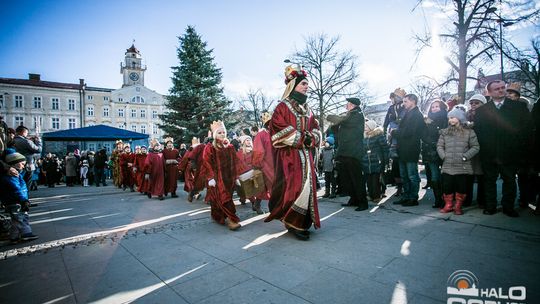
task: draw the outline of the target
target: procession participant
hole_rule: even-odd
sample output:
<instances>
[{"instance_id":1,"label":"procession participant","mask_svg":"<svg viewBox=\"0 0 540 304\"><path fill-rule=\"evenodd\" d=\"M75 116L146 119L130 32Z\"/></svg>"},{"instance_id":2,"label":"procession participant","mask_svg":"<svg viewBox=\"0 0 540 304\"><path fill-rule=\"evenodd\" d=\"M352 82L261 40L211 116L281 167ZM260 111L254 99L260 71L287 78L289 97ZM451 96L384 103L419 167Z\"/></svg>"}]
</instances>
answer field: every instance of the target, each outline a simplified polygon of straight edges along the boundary
<instances>
[{"instance_id":1,"label":"procession participant","mask_svg":"<svg viewBox=\"0 0 540 304\"><path fill-rule=\"evenodd\" d=\"M253 143L253 153L252 164L254 169L262 171L265 187L263 191L255 196L259 204L264 200L268 201L270 198L270 194L272 190L274 181L274 152L270 135L268 129L272 114L268 112L262 112L261 119L263 126L255 136Z\"/></svg>"},{"instance_id":2,"label":"procession participant","mask_svg":"<svg viewBox=\"0 0 540 304\"><path fill-rule=\"evenodd\" d=\"M177 188L178 172L178 165L180 158L179 151L174 148L173 138L169 137L165 139L166 149L163 150L163 157L165 161L165 197L169 193L171 193L171 197L175 198L178 197L176 193Z\"/></svg>"},{"instance_id":3,"label":"procession participant","mask_svg":"<svg viewBox=\"0 0 540 304\"><path fill-rule=\"evenodd\" d=\"M134 160L134 155L131 151L129 143L124 146L124 152L120 156L120 160L119 160L122 179L122 187L124 191L128 188L133 192L135 191L134 188L133 164Z\"/></svg>"},{"instance_id":4,"label":"procession participant","mask_svg":"<svg viewBox=\"0 0 540 304\"><path fill-rule=\"evenodd\" d=\"M206 145L203 154L203 173L206 177L208 181L207 186L207 194L205 200L211 204L211 218L222 225L226 224L230 230L236 230L242 226L239 223L240 219L238 218L232 196L235 184L239 185L238 177L239 163L234 147L232 146L226 136L226 128L222 121L214 121L211 126L212 133L214 138L213 142Z\"/></svg>"},{"instance_id":5,"label":"procession participant","mask_svg":"<svg viewBox=\"0 0 540 304\"><path fill-rule=\"evenodd\" d=\"M123 144L122 140L117 140L115 146L115 148L111 155L112 168L113 180L113 184L119 188L123 187L122 186L122 178L120 168L120 155L123 151Z\"/></svg>"},{"instance_id":6,"label":"procession participant","mask_svg":"<svg viewBox=\"0 0 540 304\"><path fill-rule=\"evenodd\" d=\"M192 140L192 144L188 151L184 156L181 161L179 165L179 170L183 172L185 181L184 187L184 191L188 192L188 202L192 202L193 198L198 199L200 196L200 192L205 188L206 184L206 179L201 173L202 162L203 162L202 158L205 145L201 144L199 139L193 136Z\"/></svg>"},{"instance_id":7,"label":"procession participant","mask_svg":"<svg viewBox=\"0 0 540 304\"><path fill-rule=\"evenodd\" d=\"M147 155L147 148L143 144L140 148L139 153L136 153L134 163L133 169L135 174L135 178L138 192L142 194L147 194L148 190L148 181L144 179L145 171L145 162Z\"/></svg>"},{"instance_id":8,"label":"procession participant","mask_svg":"<svg viewBox=\"0 0 540 304\"><path fill-rule=\"evenodd\" d=\"M288 66L285 70L285 80L286 88L281 101L276 107L271 119L269 128L273 146L276 150L275 155L275 181L269 203L270 215L266 218L265 223L275 219L281 220L289 231L301 240L309 240L309 229L313 223L315 228L320 228L320 223L316 192L316 176L312 150L320 144L321 136L315 117L307 104L307 93L309 86L306 72L297 64Z\"/></svg>"},{"instance_id":9,"label":"procession participant","mask_svg":"<svg viewBox=\"0 0 540 304\"><path fill-rule=\"evenodd\" d=\"M247 172L253 169L252 161L253 159L253 145L251 137L249 135L245 135L240 137L239 136L240 148L237 152L237 156L240 161L241 173ZM249 199L252 204L252 210L257 212L257 214L262 214L261 205L261 201L256 199L255 196L247 197L242 188L238 187L242 191L238 191L239 195L244 195L239 198L244 200Z\"/></svg>"},{"instance_id":10,"label":"procession participant","mask_svg":"<svg viewBox=\"0 0 540 304\"><path fill-rule=\"evenodd\" d=\"M164 200L164 167L165 163L161 151L161 146L159 142L155 139L153 139L150 144L151 146L150 152L148 154L145 161L145 175L144 179L148 182L148 191L147 195L149 199L153 196L158 196L159 200Z\"/></svg>"}]
</instances>

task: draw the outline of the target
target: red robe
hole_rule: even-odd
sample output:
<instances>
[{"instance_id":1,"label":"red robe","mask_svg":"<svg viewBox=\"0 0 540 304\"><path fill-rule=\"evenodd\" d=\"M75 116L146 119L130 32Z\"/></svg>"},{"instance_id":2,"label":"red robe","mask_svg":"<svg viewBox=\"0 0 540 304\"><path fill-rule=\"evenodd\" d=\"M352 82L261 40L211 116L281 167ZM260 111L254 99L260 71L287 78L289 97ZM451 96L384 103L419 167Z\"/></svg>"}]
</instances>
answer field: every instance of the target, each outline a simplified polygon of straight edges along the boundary
<instances>
[{"instance_id":1,"label":"red robe","mask_svg":"<svg viewBox=\"0 0 540 304\"><path fill-rule=\"evenodd\" d=\"M255 196L258 199L265 200L269 200L271 191L272 191L274 180L274 149L271 140L269 131L263 128L257 134L254 138L253 145L253 153L252 164L254 168L258 168L263 172L263 176L265 184L265 191Z\"/></svg>"},{"instance_id":2,"label":"red robe","mask_svg":"<svg viewBox=\"0 0 540 304\"><path fill-rule=\"evenodd\" d=\"M197 145L190 147L188 151L184 156L179 166L180 171L183 171L185 180L184 189L188 193L193 192L199 192L203 190L206 185L206 178L203 173L202 175L203 152L205 148L205 144L197 144Z\"/></svg>"},{"instance_id":3,"label":"red robe","mask_svg":"<svg viewBox=\"0 0 540 304\"><path fill-rule=\"evenodd\" d=\"M239 162L239 173L241 174L246 172L252 169L253 168L252 163L253 152L244 153L242 149L241 149L236 152ZM245 200L246 198L245 194L241 187L239 185L237 188L237 192L241 200ZM255 201L255 197L249 197L246 199L248 199L253 202Z\"/></svg>"},{"instance_id":4,"label":"red robe","mask_svg":"<svg viewBox=\"0 0 540 304\"><path fill-rule=\"evenodd\" d=\"M229 218L229 220L236 223L240 221L236 214L236 210L233 201L232 196L235 185L235 182L238 177L238 159L234 147L231 145L218 149L210 143L205 146L203 154L203 173L206 177L208 181L212 179L216 180L216 186L212 187L208 186L205 200L211 203L211 215L214 220L221 224L225 224L225 218Z\"/></svg>"},{"instance_id":5,"label":"red robe","mask_svg":"<svg viewBox=\"0 0 540 304\"><path fill-rule=\"evenodd\" d=\"M165 161L165 193L176 193L177 188L178 172L178 163L180 158L178 149L170 149L172 150L167 149L163 150L162 154Z\"/></svg>"},{"instance_id":6,"label":"red robe","mask_svg":"<svg viewBox=\"0 0 540 304\"><path fill-rule=\"evenodd\" d=\"M119 159L120 166L120 170L122 178L122 182L123 186L131 188L134 186L133 166L134 158L134 154L132 153L122 153L120 156L120 161Z\"/></svg>"},{"instance_id":7,"label":"red robe","mask_svg":"<svg viewBox=\"0 0 540 304\"><path fill-rule=\"evenodd\" d=\"M140 153L135 155L134 168L136 168L135 176L136 182L138 186L137 190L141 193L144 193L148 191L148 181L145 180L144 177L146 171L145 168L145 162L147 154L146 153L144 154Z\"/></svg>"},{"instance_id":8,"label":"red robe","mask_svg":"<svg viewBox=\"0 0 540 304\"><path fill-rule=\"evenodd\" d=\"M148 182L149 187L148 190L152 195L159 196L163 196L165 191L164 190L164 162L163 155L158 152L150 152L147 156L145 162L145 173L150 174Z\"/></svg>"},{"instance_id":9,"label":"red robe","mask_svg":"<svg viewBox=\"0 0 540 304\"><path fill-rule=\"evenodd\" d=\"M316 175L313 157L313 148L319 146L321 135L317 121L309 108L305 110L287 100L283 100L277 105L272 117L270 128L271 142L276 149L275 160L275 180L269 203L270 213L265 222L277 219L281 220L286 226L301 230L308 230L313 222L314 228L320 228L320 222L318 210L316 190ZM310 146L306 148L304 142L307 132L312 138Z\"/></svg>"}]
</instances>

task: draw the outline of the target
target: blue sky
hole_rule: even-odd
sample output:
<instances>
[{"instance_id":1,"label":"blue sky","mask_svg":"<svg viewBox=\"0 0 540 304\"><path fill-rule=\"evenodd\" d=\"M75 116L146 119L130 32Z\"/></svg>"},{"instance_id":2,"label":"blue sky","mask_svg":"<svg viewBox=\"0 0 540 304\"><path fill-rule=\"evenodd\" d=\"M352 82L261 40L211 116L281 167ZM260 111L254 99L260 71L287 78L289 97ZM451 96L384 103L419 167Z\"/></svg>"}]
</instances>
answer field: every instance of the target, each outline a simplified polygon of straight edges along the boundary
<instances>
[{"instance_id":1,"label":"blue sky","mask_svg":"<svg viewBox=\"0 0 540 304\"><path fill-rule=\"evenodd\" d=\"M350 49L358 58L360 75L378 101L385 101L388 93L398 86L407 87L415 76L421 74L440 75L446 68L439 51L427 53L411 71L414 54L413 34L424 30L424 19L436 27L438 18L421 10L411 11L417 0L361 1L336 0L332 1L226 1L158 1L118 0L70 1L59 0L55 1L3 1L0 7L2 14L0 21L0 77L26 78L28 73L40 73L43 80L77 83L83 77L90 86L117 88L121 87L120 63L133 40L148 67L145 77L146 86L165 95L170 87L171 66L178 65L176 54L179 36L183 35L188 24L192 25L214 51L215 62L223 71L223 85L228 96L233 99L240 98L250 89L262 89L269 97L279 97L283 90L283 61L297 48L302 48L305 35L324 32L330 36L341 35L341 49ZM522 42L528 40L533 32L523 28L520 32ZM484 71L496 73L498 69L496 62L492 67L486 67Z\"/></svg>"}]
</instances>

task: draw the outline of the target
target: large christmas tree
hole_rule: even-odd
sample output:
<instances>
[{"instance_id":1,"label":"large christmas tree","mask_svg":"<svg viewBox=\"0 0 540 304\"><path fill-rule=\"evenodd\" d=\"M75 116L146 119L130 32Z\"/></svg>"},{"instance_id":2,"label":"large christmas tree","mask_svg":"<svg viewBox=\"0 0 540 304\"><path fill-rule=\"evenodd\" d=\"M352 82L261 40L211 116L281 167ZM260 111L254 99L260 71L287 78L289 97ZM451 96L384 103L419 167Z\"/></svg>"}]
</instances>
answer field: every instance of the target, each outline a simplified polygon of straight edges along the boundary
<instances>
[{"instance_id":1,"label":"large christmas tree","mask_svg":"<svg viewBox=\"0 0 540 304\"><path fill-rule=\"evenodd\" d=\"M168 110L160 117L163 123L159 126L168 134L172 136L179 142L190 142L192 137L197 137L202 140L206 137L211 123L215 120L223 120L230 112L229 106L231 102L224 96L221 84L222 76L221 71L213 61L212 50L207 50L207 45L196 32L193 26L188 26L185 34L179 38L180 45L177 50L177 54L180 66L172 67L173 75L171 79L173 84L169 91L166 105Z\"/></svg>"}]
</instances>

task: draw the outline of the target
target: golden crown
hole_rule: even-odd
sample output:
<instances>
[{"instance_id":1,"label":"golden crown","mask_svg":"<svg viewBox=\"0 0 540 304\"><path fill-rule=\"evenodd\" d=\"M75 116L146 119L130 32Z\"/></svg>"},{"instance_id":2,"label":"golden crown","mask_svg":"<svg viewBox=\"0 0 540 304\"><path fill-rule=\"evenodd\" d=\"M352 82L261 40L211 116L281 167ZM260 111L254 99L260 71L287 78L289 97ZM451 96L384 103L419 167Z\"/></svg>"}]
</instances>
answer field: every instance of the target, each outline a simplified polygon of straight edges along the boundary
<instances>
[{"instance_id":1,"label":"golden crown","mask_svg":"<svg viewBox=\"0 0 540 304\"><path fill-rule=\"evenodd\" d=\"M289 83L292 80L297 77L301 75L304 77L307 77L307 72L298 64L293 64L286 67L284 72L285 76L285 84Z\"/></svg>"},{"instance_id":2,"label":"golden crown","mask_svg":"<svg viewBox=\"0 0 540 304\"><path fill-rule=\"evenodd\" d=\"M191 144L194 145L200 144L200 139L196 137L193 137L191 141Z\"/></svg>"},{"instance_id":3,"label":"golden crown","mask_svg":"<svg viewBox=\"0 0 540 304\"><path fill-rule=\"evenodd\" d=\"M261 115L261 119L263 124L264 124L270 120L272 116L273 115L269 112L263 112Z\"/></svg>"},{"instance_id":4,"label":"golden crown","mask_svg":"<svg viewBox=\"0 0 540 304\"><path fill-rule=\"evenodd\" d=\"M164 140L165 143L168 143L169 141L174 143L174 139L173 138L169 136L170 137L166 137Z\"/></svg>"},{"instance_id":5,"label":"golden crown","mask_svg":"<svg viewBox=\"0 0 540 304\"><path fill-rule=\"evenodd\" d=\"M216 121L213 121L213 122L210 127L213 134L217 132L217 130L222 129L226 130L224 123L220 120Z\"/></svg>"}]
</instances>

